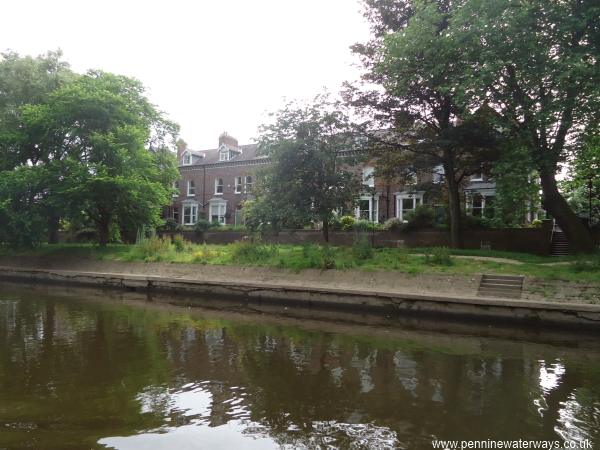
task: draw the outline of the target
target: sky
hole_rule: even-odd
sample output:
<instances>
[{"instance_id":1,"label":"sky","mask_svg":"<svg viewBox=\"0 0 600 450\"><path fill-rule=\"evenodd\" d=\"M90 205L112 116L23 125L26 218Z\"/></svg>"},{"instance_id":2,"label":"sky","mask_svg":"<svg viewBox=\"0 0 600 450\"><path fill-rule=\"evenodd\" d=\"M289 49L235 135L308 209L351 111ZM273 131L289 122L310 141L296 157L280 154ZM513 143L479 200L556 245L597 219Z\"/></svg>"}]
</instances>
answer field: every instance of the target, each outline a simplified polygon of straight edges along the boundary
<instances>
[{"instance_id":1,"label":"sky","mask_svg":"<svg viewBox=\"0 0 600 450\"><path fill-rule=\"evenodd\" d=\"M258 126L268 120L267 113L283 106L286 100L307 100L326 89L336 94L344 81L357 79L359 75L358 58L351 53L349 45L367 40L369 32L358 0L172 0L168 1L108 0L92 2L88 0L9 0L3 3L3 23L0 29L0 50L11 49L23 55L36 55L60 48L75 71L84 72L89 69L98 69L138 78L147 87L150 100L182 127L180 135L192 149L215 148L220 133L227 131L242 143L250 143L257 134Z\"/></svg>"}]
</instances>

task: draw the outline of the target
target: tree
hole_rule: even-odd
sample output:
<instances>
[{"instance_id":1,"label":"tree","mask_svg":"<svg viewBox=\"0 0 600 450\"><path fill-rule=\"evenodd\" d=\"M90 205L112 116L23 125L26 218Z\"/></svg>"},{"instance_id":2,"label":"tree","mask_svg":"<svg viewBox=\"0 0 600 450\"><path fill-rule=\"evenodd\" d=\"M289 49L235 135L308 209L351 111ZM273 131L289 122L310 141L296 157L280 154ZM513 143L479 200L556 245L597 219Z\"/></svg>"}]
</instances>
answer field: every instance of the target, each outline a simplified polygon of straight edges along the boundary
<instances>
[{"instance_id":1,"label":"tree","mask_svg":"<svg viewBox=\"0 0 600 450\"><path fill-rule=\"evenodd\" d=\"M280 225L293 224L305 224L309 222L321 222L324 240L329 242L329 225L337 209L354 203L361 185L359 177L344 167L351 161L348 150L355 148L355 141L346 115L340 111L341 105L337 102L330 101L327 96L318 96L312 105L302 106L295 104L289 104L275 114L274 124L262 126L259 141L260 152L270 158L272 163L261 175L256 192L256 202L252 207L252 211L262 216L260 220Z\"/></svg>"},{"instance_id":2,"label":"tree","mask_svg":"<svg viewBox=\"0 0 600 450\"><path fill-rule=\"evenodd\" d=\"M62 59L61 51L56 51L33 58L28 56L22 57L14 52L2 53L0 63L0 176L2 183L0 190L0 214L5 232L0 238L0 242L10 241L18 245L26 245L39 242L43 233L48 229L55 231L58 227L58 219L52 211L49 204L43 202L41 197L44 190L44 178L49 175L48 171L35 166L43 160L48 160L46 146L40 147L38 139L30 134L23 126L22 113L26 105L41 104L47 102L51 93L73 80L76 76Z\"/></svg>"},{"instance_id":3,"label":"tree","mask_svg":"<svg viewBox=\"0 0 600 450\"><path fill-rule=\"evenodd\" d=\"M435 166L442 165L448 193L451 243L453 247L462 247L461 206L460 186L469 175L481 172L483 166L494 157L494 117L484 106L475 114L465 106L460 95L461 80L465 73L460 49L455 49L446 38L446 31L451 15L452 2L445 0L414 2L407 0L365 0L365 17L370 21L373 37L369 43L355 45L352 50L359 55L366 71L363 77L368 86L377 85L373 90L349 87L346 93L347 100L369 118L360 127L368 133L380 159L380 172L404 176L413 171L432 171Z\"/></svg>"},{"instance_id":4,"label":"tree","mask_svg":"<svg viewBox=\"0 0 600 450\"><path fill-rule=\"evenodd\" d=\"M170 203L171 183L178 177L173 155L165 150L166 145L175 143L165 141L166 136L176 134L176 126L165 120L144 95L144 88L137 80L102 72L90 72L51 95L48 104L28 107L24 114L26 127L31 130L42 130L44 136L56 136L60 153L55 153L47 165L57 168L55 182L49 189L48 197L60 204L67 215L83 214L93 221L98 231L100 245L108 243L110 227L115 224L122 228L158 224L162 207Z\"/></svg>"},{"instance_id":5,"label":"tree","mask_svg":"<svg viewBox=\"0 0 600 450\"><path fill-rule=\"evenodd\" d=\"M447 39L461 56L470 76L462 78L461 94L471 107L486 102L504 117L511 128L525 144L540 176L544 208L555 218L576 251L585 252L594 249L591 234L574 212L558 189L556 174L567 159L569 153L579 146L586 132L598 124L600 117L600 31L597 20L600 14L600 6L595 2L584 0L534 0L526 2L511 0L465 0L454 3L454 14L447 33Z\"/></svg>"},{"instance_id":6,"label":"tree","mask_svg":"<svg viewBox=\"0 0 600 450\"><path fill-rule=\"evenodd\" d=\"M581 146L577 148L570 164L568 177L563 184L571 206L578 214L588 217L590 225L597 225L600 221L600 136L597 134L589 134L583 141Z\"/></svg>"},{"instance_id":7,"label":"tree","mask_svg":"<svg viewBox=\"0 0 600 450\"><path fill-rule=\"evenodd\" d=\"M4 208L6 219L18 224L18 217L7 209L18 205L24 208L22 215L34 214L49 217L48 229L52 231L51 222L57 225L60 218L90 221L97 227L100 244L104 246L108 242L111 229L133 230L142 225L154 225L159 224L161 209L171 201L172 182L178 177L175 158L169 147L174 145L177 126L163 117L144 95L144 88L140 82L126 77L95 71L72 79L36 103L23 105L18 108L18 119L13 126L6 126L9 134L17 130L22 145L16 145L11 152L22 152L17 167L3 171L1 177L21 181L14 186L22 186L22 190L0 189L0 208ZM0 141L9 148L13 141L7 138Z\"/></svg>"}]
</instances>

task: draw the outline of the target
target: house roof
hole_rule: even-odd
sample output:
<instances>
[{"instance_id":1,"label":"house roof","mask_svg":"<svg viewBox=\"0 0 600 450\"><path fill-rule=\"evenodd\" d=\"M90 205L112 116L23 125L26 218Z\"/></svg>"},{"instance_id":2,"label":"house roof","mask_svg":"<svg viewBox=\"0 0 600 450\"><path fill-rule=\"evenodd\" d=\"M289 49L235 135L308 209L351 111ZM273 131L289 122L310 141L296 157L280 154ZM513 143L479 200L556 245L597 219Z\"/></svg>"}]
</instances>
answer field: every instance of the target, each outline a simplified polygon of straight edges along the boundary
<instances>
[{"instance_id":1,"label":"house roof","mask_svg":"<svg viewBox=\"0 0 600 450\"><path fill-rule=\"evenodd\" d=\"M266 156L260 155L257 154L258 146L257 144L252 144L242 145L234 147L224 144L218 148L203 150L197 150L187 149L184 150L192 155L192 165L203 165L219 163L220 162L224 164L230 162L241 162L259 159L266 159ZM220 161L219 153L222 148L226 148L235 154L229 161Z\"/></svg>"}]
</instances>

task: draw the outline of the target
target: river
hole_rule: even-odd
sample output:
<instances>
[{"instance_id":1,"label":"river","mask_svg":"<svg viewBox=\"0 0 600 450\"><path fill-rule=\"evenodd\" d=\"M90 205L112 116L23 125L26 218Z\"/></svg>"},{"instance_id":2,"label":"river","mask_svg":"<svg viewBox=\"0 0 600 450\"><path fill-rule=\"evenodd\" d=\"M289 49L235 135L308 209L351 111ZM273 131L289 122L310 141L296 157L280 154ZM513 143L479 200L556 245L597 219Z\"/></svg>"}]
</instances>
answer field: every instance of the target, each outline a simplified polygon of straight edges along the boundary
<instances>
[{"instance_id":1,"label":"river","mask_svg":"<svg viewBox=\"0 0 600 450\"><path fill-rule=\"evenodd\" d=\"M299 318L284 307L274 315L240 305L199 307L171 306L169 300L90 290L5 286L0 287L0 449L156 449L385 448L432 449L432 440L512 440L585 441L600 448L600 347L597 336L553 333L547 331L450 327L435 322L427 324L381 321L363 315L349 321L345 315L309 313Z\"/></svg>"}]
</instances>

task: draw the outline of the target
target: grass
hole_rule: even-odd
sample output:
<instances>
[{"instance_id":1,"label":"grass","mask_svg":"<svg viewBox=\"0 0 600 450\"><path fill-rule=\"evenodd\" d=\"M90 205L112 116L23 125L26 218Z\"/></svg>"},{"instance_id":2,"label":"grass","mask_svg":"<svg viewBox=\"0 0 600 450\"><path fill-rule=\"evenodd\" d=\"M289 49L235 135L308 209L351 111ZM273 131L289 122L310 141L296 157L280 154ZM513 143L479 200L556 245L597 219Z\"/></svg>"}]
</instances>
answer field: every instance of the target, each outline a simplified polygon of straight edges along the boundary
<instances>
[{"instance_id":1,"label":"grass","mask_svg":"<svg viewBox=\"0 0 600 450\"><path fill-rule=\"evenodd\" d=\"M600 283L600 256L552 258L513 252L419 248L406 249L392 248L370 248L363 242L358 242L352 247L331 247L312 244L300 245L276 245L260 243L241 242L225 245L200 245L181 240L173 242L153 237L137 245L110 245L103 248L88 244L72 244L44 245L36 249L19 251L0 248L0 256L31 256L56 259L67 258L200 264L275 267L299 271L310 268L323 269L358 269L368 271L378 270L395 271L412 274L427 273L438 273L464 275L487 273L533 276L544 279ZM457 255L504 258L520 261L519 265L490 260L453 258ZM547 264L562 261L570 262L568 264L554 265Z\"/></svg>"}]
</instances>

